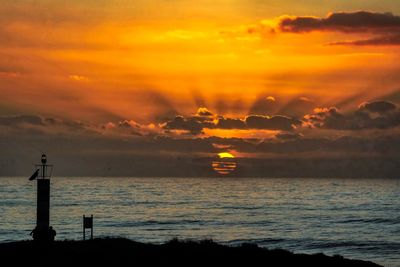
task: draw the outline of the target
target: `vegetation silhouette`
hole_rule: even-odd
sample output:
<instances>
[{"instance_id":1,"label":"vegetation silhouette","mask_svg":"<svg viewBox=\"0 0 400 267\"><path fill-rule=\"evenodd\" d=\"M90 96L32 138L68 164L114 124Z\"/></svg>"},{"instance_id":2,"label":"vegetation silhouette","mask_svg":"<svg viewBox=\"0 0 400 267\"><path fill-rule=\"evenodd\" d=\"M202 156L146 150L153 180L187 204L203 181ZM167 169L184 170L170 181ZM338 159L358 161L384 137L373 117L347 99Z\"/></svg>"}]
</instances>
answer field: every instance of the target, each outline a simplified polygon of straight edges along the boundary
<instances>
[{"instance_id":1,"label":"vegetation silhouette","mask_svg":"<svg viewBox=\"0 0 400 267\"><path fill-rule=\"evenodd\" d=\"M41 243L30 241L13 242L0 244L0 256L4 262L11 262L17 266L21 264L48 266L67 266L85 265L114 266L137 265L141 263L148 265L169 265L176 266L203 265L207 266L217 264L226 265L261 266L362 266L371 267L380 265L366 261L346 259L340 256L327 256L323 254L308 255L304 254L295 254L291 252L278 249L270 250L261 248L254 244L243 244L235 247L218 244L211 240L195 241L182 241L174 239L164 244L146 244L120 238L107 238L82 241L58 241L47 243Z\"/></svg>"},{"instance_id":2,"label":"vegetation silhouette","mask_svg":"<svg viewBox=\"0 0 400 267\"><path fill-rule=\"evenodd\" d=\"M34 241L39 242L44 242L44 243L48 242L52 242L55 240L56 232L51 225L48 229L43 228L41 229L37 227L36 227L32 230L30 234L32 237Z\"/></svg>"}]
</instances>

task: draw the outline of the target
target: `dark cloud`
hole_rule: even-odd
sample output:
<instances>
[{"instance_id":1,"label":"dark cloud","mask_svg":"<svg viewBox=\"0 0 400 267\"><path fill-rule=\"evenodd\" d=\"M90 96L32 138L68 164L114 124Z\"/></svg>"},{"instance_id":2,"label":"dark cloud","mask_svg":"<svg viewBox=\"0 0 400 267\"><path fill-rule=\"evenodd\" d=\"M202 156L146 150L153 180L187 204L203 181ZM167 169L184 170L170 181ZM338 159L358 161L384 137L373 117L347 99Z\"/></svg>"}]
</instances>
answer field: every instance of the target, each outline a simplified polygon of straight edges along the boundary
<instances>
[{"instance_id":1,"label":"dark cloud","mask_svg":"<svg viewBox=\"0 0 400 267\"><path fill-rule=\"evenodd\" d=\"M196 115L191 117L178 116L162 124L162 127L167 130L185 130L194 135L203 133L203 129L234 129L243 130L247 129L268 130L274 130L291 131L295 129L297 125L301 125L301 121L289 117L278 115L273 116L253 115L248 116L243 119L237 118L231 118L222 116L218 116L215 122L211 116L205 117L201 117Z\"/></svg>"},{"instance_id":2,"label":"dark cloud","mask_svg":"<svg viewBox=\"0 0 400 267\"><path fill-rule=\"evenodd\" d=\"M304 120L305 124L316 128L320 128L340 130L353 130L376 129L388 129L396 127L400 125L400 110L397 109L395 105L389 102L381 101L364 103L354 112L348 114L344 114L334 107L329 108L315 109L314 113L304 116Z\"/></svg>"},{"instance_id":3,"label":"dark cloud","mask_svg":"<svg viewBox=\"0 0 400 267\"><path fill-rule=\"evenodd\" d=\"M215 128L226 129L245 129L247 128L245 123L242 119L227 118L220 116L222 117L219 117L216 125Z\"/></svg>"},{"instance_id":4,"label":"dark cloud","mask_svg":"<svg viewBox=\"0 0 400 267\"><path fill-rule=\"evenodd\" d=\"M349 41L345 41L329 43L329 45L343 45L364 46L389 46L400 45L400 35L389 35L387 36L381 36L373 38L361 40Z\"/></svg>"},{"instance_id":5,"label":"dark cloud","mask_svg":"<svg viewBox=\"0 0 400 267\"><path fill-rule=\"evenodd\" d=\"M53 125L57 125L55 124L59 123L59 120L58 120L54 118L45 118L43 119L46 124Z\"/></svg>"},{"instance_id":6,"label":"dark cloud","mask_svg":"<svg viewBox=\"0 0 400 267\"><path fill-rule=\"evenodd\" d=\"M400 17L396 16L391 13L377 13L365 11L359 11L357 12L348 12L330 13L327 17L323 18L302 16L292 17L283 17L280 22L279 25L280 30L284 32L293 32L297 33L315 31L329 31L354 32L366 32L364 31L382 33L395 32L400 29Z\"/></svg>"},{"instance_id":7,"label":"dark cloud","mask_svg":"<svg viewBox=\"0 0 400 267\"><path fill-rule=\"evenodd\" d=\"M71 130L84 130L91 127L91 125L85 123L80 121L68 120L62 120L61 122L61 126L63 126L67 127Z\"/></svg>"},{"instance_id":8,"label":"dark cloud","mask_svg":"<svg viewBox=\"0 0 400 267\"><path fill-rule=\"evenodd\" d=\"M329 45L343 45L366 46L381 46L400 45L400 36L399 32L400 28L400 16L393 15L392 13L377 13L365 11L360 11L356 12L348 12L330 13L327 17L323 18L302 16L290 17L282 17L279 24L279 29L283 32L301 33L315 31L335 31L347 33L368 33L378 35L371 38L349 41L342 41L329 43Z\"/></svg>"},{"instance_id":9,"label":"dark cloud","mask_svg":"<svg viewBox=\"0 0 400 267\"><path fill-rule=\"evenodd\" d=\"M140 128L140 125L137 123L131 120L125 120L118 122L118 126L122 128Z\"/></svg>"},{"instance_id":10,"label":"dark cloud","mask_svg":"<svg viewBox=\"0 0 400 267\"><path fill-rule=\"evenodd\" d=\"M302 124L301 123L301 122L297 120L284 116L278 115L270 117L266 116L256 115L250 115L245 118L245 122L248 128L251 129L256 129L275 130L290 131L294 129L296 125Z\"/></svg>"},{"instance_id":11,"label":"dark cloud","mask_svg":"<svg viewBox=\"0 0 400 267\"><path fill-rule=\"evenodd\" d=\"M0 125L9 126L16 126L24 124L36 125L43 126L44 124L43 120L42 118L38 116L28 115L18 115L14 116L1 116L0 119Z\"/></svg>"},{"instance_id":12,"label":"dark cloud","mask_svg":"<svg viewBox=\"0 0 400 267\"><path fill-rule=\"evenodd\" d=\"M175 118L171 120L166 122L163 126L164 129L171 130L184 130L189 132L194 135L202 133L204 127L202 123L195 118L186 118L182 116L176 116Z\"/></svg>"},{"instance_id":13,"label":"dark cloud","mask_svg":"<svg viewBox=\"0 0 400 267\"><path fill-rule=\"evenodd\" d=\"M360 105L360 110L366 110L370 112L381 113L386 113L392 111L393 111L396 109L396 105L390 102L386 101L376 101L372 102L366 102Z\"/></svg>"},{"instance_id":14,"label":"dark cloud","mask_svg":"<svg viewBox=\"0 0 400 267\"><path fill-rule=\"evenodd\" d=\"M66 119L54 118L31 115L16 115L14 116L0 116L0 126L8 127L9 131L10 130L18 131L22 133L32 133L30 134L39 133L49 132L68 133L76 133L79 131L93 130L95 129L95 125L93 125L79 121L72 120Z\"/></svg>"},{"instance_id":15,"label":"dark cloud","mask_svg":"<svg viewBox=\"0 0 400 267\"><path fill-rule=\"evenodd\" d=\"M350 130L351 129L357 129L352 125L354 124L352 119L340 113L336 107L329 108L316 108L313 114L305 115L304 118L306 123L313 128L321 128Z\"/></svg>"},{"instance_id":16,"label":"dark cloud","mask_svg":"<svg viewBox=\"0 0 400 267\"><path fill-rule=\"evenodd\" d=\"M276 138L282 140L292 140L297 139L303 137L303 135L299 133L291 133L281 132L283 133L279 133L275 135Z\"/></svg>"}]
</instances>

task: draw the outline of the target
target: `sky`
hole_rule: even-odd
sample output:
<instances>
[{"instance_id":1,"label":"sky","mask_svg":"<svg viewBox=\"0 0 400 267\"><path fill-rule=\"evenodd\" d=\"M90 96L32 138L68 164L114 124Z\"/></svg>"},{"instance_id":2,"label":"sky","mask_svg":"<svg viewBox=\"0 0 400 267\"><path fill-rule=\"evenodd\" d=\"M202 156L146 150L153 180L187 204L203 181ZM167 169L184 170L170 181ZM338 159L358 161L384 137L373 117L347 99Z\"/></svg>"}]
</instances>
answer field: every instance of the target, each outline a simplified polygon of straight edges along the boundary
<instances>
[{"instance_id":1,"label":"sky","mask_svg":"<svg viewBox=\"0 0 400 267\"><path fill-rule=\"evenodd\" d=\"M400 77L400 3L396 0L273 1L269 0L134 0L98 1L2 0L0 13L0 175L26 175L43 152L58 165L58 175L151 176L218 176L211 164L222 151L236 156L237 168L230 176L327 176L394 177L399 173Z\"/></svg>"}]
</instances>

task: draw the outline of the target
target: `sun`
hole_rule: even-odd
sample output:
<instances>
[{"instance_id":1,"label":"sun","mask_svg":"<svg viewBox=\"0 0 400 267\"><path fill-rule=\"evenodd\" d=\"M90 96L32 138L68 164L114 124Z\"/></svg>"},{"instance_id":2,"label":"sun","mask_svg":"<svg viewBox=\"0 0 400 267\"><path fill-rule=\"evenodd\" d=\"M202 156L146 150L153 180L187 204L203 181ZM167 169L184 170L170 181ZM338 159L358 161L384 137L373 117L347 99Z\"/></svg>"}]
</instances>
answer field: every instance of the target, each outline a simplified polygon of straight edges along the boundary
<instances>
[{"instance_id":1,"label":"sun","mask_svg":"<svg viewBox=\"0 0 400 267\"><path fill-rule=\"evenodd\" d=\"M219 158L222 158L220 159L225 158L235 158L234 155L230 154L232 153L224 152L222 152L218 154Z\"/></svg>"},{"instance_id":2,"label":"sun","mask_svg":"<svg viewBox=\"0 0 400 267\"><path fill-rule=\"evenodd\" d=\"M220 152L222 153L218 153L218 157L212 162L212 167L218 174L223 175L227 175L232 173L237 167L237 163L235 159L235 156L230 153L226 152Z\"/></svg>"}]
</instances>

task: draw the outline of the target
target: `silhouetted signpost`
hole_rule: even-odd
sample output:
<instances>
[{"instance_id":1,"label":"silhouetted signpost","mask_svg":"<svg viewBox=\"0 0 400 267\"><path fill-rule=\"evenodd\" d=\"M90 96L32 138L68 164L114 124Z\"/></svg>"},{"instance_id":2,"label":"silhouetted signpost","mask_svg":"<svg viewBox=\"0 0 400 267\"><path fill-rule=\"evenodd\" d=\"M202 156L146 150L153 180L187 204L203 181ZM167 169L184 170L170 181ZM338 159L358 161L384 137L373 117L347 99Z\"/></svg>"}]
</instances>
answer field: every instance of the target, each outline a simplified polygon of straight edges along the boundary
<instances>
[{"instance_id":1,"label":"silhouetted signpost","mask_svg":"<svg viewBox=\"0 0 400 267\"><path fill-rule=\"evenodd\" d=\"M86 229L91 229L91 234L90 239L93 239L93 215L92 215L89 217L85 217L85 215L83 215L83 240L87 239L86 238Z\"/></svg>"},{"instance_id":2,"label":"silhouetted signpost","mask_svg":"<svg viewBox=\"0 0 400 267\"><path fill-rule=\"evenodd\" d=\"M29 179L31 181L37 178L37 213L36 228L30 233L33 235L33 239L39 241L49 241L53 240L56 234L54 230L50 226L50 178L52 173L52 169L53 165L47 164L47 158L44 153L41 158L41 164L34 165L37 169L34 173Z\"/></svg>"}]
</instances>

